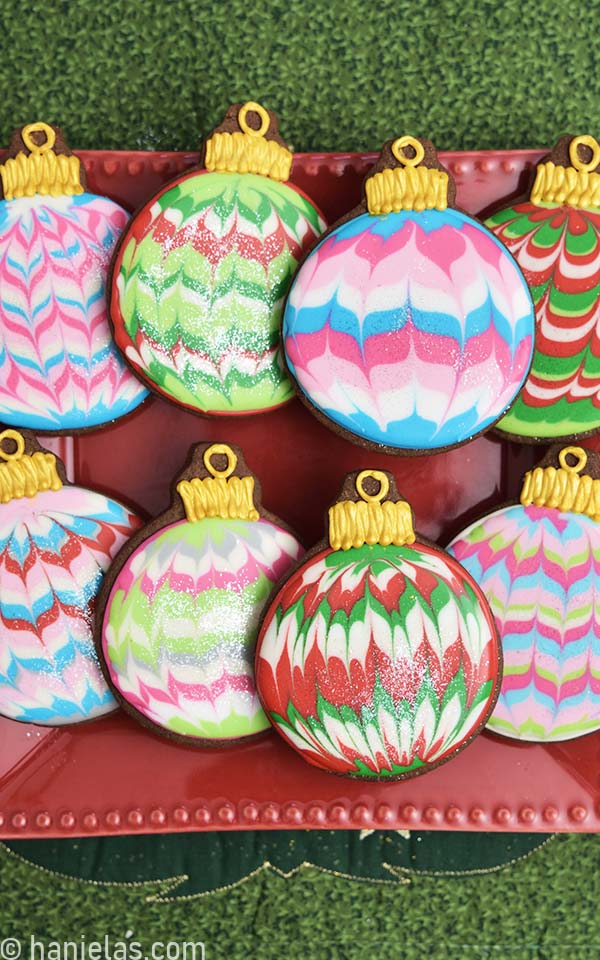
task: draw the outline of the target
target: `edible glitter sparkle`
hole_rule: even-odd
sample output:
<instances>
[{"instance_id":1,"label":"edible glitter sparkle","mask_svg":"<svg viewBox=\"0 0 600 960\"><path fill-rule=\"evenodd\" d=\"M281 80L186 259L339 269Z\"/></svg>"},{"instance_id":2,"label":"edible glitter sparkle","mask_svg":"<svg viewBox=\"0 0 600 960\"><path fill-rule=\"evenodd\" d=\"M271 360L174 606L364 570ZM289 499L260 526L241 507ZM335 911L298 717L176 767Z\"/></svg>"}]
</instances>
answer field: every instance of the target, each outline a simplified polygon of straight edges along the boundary
<instances>
[{"instance_id":1,"label":"edible glitter sparkle","mask_svg":"<svg viewBox=\"0 0 600 960\"><path fill-rule=\"evenodd\" d=\"M338 226L308 255L295 277L284 312L283 343L289 369L312 406L353 439L396 449L433 451L465 442L492 425L510 405L526 378L533 351L534 312L526 281L505 247L477 221L457 210L392 213L381 217L365 213Z\"/></svg>"},{"instance_id":2,"label":"edible glitter sparkle","mask_svg":"<svg viewBox=\"0 0 600 960\"><path fill-rule=\"evenodd\" d=\"M114 685L139 714L171 733L208 740L228 740L256 734L270 726L255 691L253 659L260 612L272 588L302 552L293 536L267 520L250 521L214 519L175 522L147 539L131 554L115 581L104 613L103 650Z\"/></svg>"},{"instance_id":3,"label":"edible glitter sparkle","mask_svg":"<svg viewBox=\"0 0 600 960\"><path fill-rule=\"evenodd\" d=\"M282 360L279 333L284 300L298 263L325 226L312 203L292 187L254 174L191 172L163 190L134 218L127 230L114 271L111 305L116 341L136 370L166 396L197 411L216 413L249 413L279 406L294 395Z\"/></svg>"}]
</instances>

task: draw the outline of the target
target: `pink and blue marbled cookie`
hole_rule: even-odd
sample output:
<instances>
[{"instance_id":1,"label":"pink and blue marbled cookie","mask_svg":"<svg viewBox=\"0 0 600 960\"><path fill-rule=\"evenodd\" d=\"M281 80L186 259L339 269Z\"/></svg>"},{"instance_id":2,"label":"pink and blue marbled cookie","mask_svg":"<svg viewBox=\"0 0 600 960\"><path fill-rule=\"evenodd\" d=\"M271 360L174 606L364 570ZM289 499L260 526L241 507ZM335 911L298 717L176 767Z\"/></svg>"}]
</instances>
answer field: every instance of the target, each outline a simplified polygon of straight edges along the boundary
<instances>
[{"instance_id":1,"label":"pink and blue marbled cookie","mask_svg":"<svg viewBox=\"0 0 600 960\"><path fill-rule=\"evenodd\" d=\"M141 523L126 507L101 494L78 486L64 486L0 505L0 621L2 632L0 647L0 714L13 719L44 725L55 726L96 718L116 709L116 703L102 676L93 641L94 605L104 574L118 550Z\"/></svg>"},{"instance_id":2,"label":"pink and blue marbled cookie","mask_svg":"<svg viewBox=\"0 0 600 960\"><path fill-rule=\"evenodd\" d=\"M448 208L375 215L365 212L335 228L309 255L298 272L287 302L283 324L283 340L287 364L303 395L316 412L357 442L398 450L431 452L463 443L493 425L512 403L527 376L533 352L534 313L526 282L511 255L491 233L467 214Z\"/></svg>"},{"instance_id":3,"label":"pink and blue marbled cookie","mask_svg":"<svg viewBox=\"0 0 600 960\"><path fill-rule=\"evenodd\" d=\"M570 739L600 728L600 524L589 517L542 506L516 505L501 508L461 531L448 548L482 588L492 608L502 640L504 660L504 675L499 699L488 725L491 730L512 738L548 741Z\"/></svg>"},{"instance_id":4,"label":"pink and blue marbled cookie","mask_svg":"<svg viewBox=\"0 0 600 960\"><path fill-rule=\"evenodd\" d=\"M84 193L74 196L32 196L0 201L0 422L41 431L70 431L100 426L132 412L147 396L147 391L128 369L114 344L106 310L105 285L112 251L129 218L125 210L108 198Z\"/></svg>"}]
</instances>

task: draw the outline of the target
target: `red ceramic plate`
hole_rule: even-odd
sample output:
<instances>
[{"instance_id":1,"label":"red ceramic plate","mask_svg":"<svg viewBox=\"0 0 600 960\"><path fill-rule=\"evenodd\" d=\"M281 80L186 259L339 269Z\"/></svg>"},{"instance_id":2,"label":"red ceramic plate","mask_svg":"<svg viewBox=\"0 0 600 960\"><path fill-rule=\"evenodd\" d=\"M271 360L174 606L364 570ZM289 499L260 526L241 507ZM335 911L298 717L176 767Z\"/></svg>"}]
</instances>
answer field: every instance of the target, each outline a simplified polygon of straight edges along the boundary
<instances>
[{"instance_id":1,"label":"red ceramic plate","mask_svg":"<svg viewBox=\"0 0 600 960\"><path fill-rule=\"evenodd\" d=\"M411 782L366 784L325 774L305 763L273 733L258 742L216 751L173 744L137 726L122 713L89 724L51 730L0 719L0 835L7 837L50 837L92 834L260 828L419 828L540 831L600 829L600 733L564 743L545 745L513 742L484 733L453 761ZM483 437L457 450L428 457L396 458L364 452L323 427L296 401L278 411L249 418L207 420L153 397L126 421L86 436L54 442L74 478L155 514L167 506L169 481L184 461L190 443L211 439L241 444L250 467L261 477L264 505L292 525L308 546L322 536L323 513L347 471L372 466L394 471L402 494L412 503L420 533L444 544L478 513L518 494L522 474L540 456L541 450ZM196 154L82 152L92 191L107 194L133 210L164 182L197 162ZM475 214L524 190L539 151L441 154L457 181L459 204ZM312 154L295 157L292 180L317 202L331 222L359 201L361 181L374 155Z\"/></svg>"}]
</instances>

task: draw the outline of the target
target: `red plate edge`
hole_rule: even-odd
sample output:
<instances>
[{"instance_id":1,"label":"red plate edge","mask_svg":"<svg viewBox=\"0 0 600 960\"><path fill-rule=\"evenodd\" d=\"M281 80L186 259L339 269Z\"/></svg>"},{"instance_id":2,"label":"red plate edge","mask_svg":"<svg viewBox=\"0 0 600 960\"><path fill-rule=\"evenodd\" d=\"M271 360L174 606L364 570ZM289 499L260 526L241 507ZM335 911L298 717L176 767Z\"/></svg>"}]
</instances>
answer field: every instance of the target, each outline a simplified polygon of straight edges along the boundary
<instances>
[{"instance_id":1,"label":"red plate edge","mask_svg":"<svg viewBox=\"0 0 600 960\"><path fill-rule=\"evenodd\" d=\"M307 765L272 734L261 741L221 751L178 746L145 731L121 713L90 724L51 730L0 719L0 837L30 838L227 829L357 828L523 831L600 831L600 733L557 745L516 743L485 733L451 762L412 782L371 784L330 776ZM308 546L322 535L322 514L347 470L370 466L391 469L416 513L418 530L444 544L470 516L515 495L522 474L543 451L484 437L458 450L430 457L396 458L367 453L325 430L296 402L269 415L232 421L202 419L154 397L127 420L84 437L56 441L76 480L106 491L154 514L167 505L169 481L192 442L214 438L241 444L262 482L264 504L294 526ZM133 210L167 180L197 163L196 153L80 151L91 191L107 194ZM474 214L524 191L541 150L444 152L439 155L457 180L459 204ZM333 220L358 203L361 182L375 154L296 154L291 178ZM600 440L586 443L599 450Z\"/></svg>"}]
</instances>

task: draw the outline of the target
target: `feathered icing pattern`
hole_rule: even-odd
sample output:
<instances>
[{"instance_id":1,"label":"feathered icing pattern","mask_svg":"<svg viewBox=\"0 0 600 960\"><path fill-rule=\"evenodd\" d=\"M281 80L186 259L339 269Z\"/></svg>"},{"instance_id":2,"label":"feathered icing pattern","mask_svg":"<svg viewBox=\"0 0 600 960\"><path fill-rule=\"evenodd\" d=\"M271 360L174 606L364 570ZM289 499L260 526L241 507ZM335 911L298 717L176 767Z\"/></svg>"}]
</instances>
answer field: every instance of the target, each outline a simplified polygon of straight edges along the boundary
<instances>
[{"instance_id":1,"label":"feathered icing pattern","mask_svg":"<svg viewBox=\"0 0 600 960\"><path fill-rule=\"evenodd\" d=\"M139 524L139 520L118 503L91 491L69 485L57 491L39 493L33 498L14 501L0 509L0 622L2 629L0 648L0 713L15 719L52 725L90 719L115 709L115 703L102 677L97 660L92 636L94 603L104 573L116 552Z\"/></svg>"},{"instance_id":2,"label":"feathered icing pattern","mask_svg":"<svg viewBox=\"0 0 600 960\"><path fill-rule=\"evenodd\" d=\"M487 221L490 227L514 255L521 267L529 284L536 309L536 345L532 369L519 397L507 416L499 424L500 429L525 437L567 437L596 428L600 421L600 211L561 206L536 206L527 202L499 212Z\"/></svg>"},{"instance_id":3,"label":"feathered icing pattern","mask_svg":"<svg viewBox=\"0 0 600 960\"><path fill-rule=\"evenodd\" d=\"M114 585L105 613L103 647L114 683L131 704L150 720L176 733L205 738L239 737L257 732L269 726L255 692L252 661L260 611L272 587L301 552L298 542L289 534L265 520L252 521L207 519L192 523L185 521L173 524L143 543L123 567Z\"/></svg>"},{"instance_id":4,"label":"feathered icing pattern","mask_svg":"<svg viewBox=\"0 0 600 960\"><path fill-rule=\"evenodd\" d=\"M114 296L117 341L133 365L157 387L176 400L198 410L220 412L250 411L279 405L292 397L292 387L284 371L280 353L279 330L283 302L299 259L325 227L313 205L292 188L252 174L193 174L183 178L134 221L124 249Z\"/></svg>"},{"instance_id":5,"label":"feathered icing pattern","mask_svg":"<svg viewBox=\"0 0 600 960\"><path fill-rule=\"evenodd\" d=\"M504 651L504 676L500 697L488 726L508 736L529 740L563 740L600 728L600 526L589 518L542 507L511 506L497 511L463 531L448 548L481 586L488 599L497 622Z\"/></svg>"},{"instance_id":6,"label":"feathered icing pattern","mask_svg":"<svg viewBox=\"0 0 600 960\"><path fill-rule=\"evenodd\" d=\"M371 441L392 446L431 449L463 441L492 423L508 407L524 380L532 353L533 314L526 286L513 261L493 237L470 218L455 211L428 210L421 213L400 213L379 217L363 215L334 230L308 257L294 281L284 316L283 338L287 359L302 390L316 406L342 427Z\"/></svg>"},{"instance_id":7,"label":"feathered icing pattern","mask_svg":"<svg viewBox=\"0 0 600 960\"><path fill-rule=\"evenodd\" d=\"M148 393L126 367L114 345L106 313L105 286L108 265L116 241L128 218L127 212L110 200L85 193L77 197L33 197L0 202L0 420L7 424L41 430L89 428L117 418L133 410Z\"/></svg>"},{"instance_id":8,"label":"feathered icing pattern","mask_svg":"<svg viewBox=\"0 0 600 960\"><path fill-rule=\"evenodd\" d=\"M471 585L441 553L421 544L416 547L365 546L342 552L324 551L294 573L284 586L264 628L257 661L257 684L273 721L285 738L314 764L341 773L367 777L397 775L443 758L477 728L491 700L496 670L495 642L489 622Z\"/></svg>"}]
</instances>

